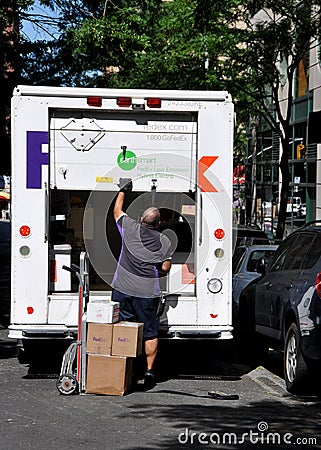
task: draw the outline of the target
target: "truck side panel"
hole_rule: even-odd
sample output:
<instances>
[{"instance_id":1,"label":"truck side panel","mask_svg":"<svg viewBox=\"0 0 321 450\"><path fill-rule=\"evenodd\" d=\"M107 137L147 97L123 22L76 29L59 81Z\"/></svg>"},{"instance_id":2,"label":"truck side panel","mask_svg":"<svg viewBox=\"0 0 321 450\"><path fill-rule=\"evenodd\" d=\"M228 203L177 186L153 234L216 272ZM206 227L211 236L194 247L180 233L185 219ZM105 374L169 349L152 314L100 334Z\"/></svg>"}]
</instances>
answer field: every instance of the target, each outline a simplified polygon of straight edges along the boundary
<instances>
[{"instance_id":1,"label":"truck side panel","mask_svg":"<svg viewBox=\"0 0 321 450\"><path fill-rule=\"evenodd\" d=\"M13 132L12 185L12 291L11 323L33 324L46 322L47 306L48 244L45 234L46 222L45 211L46 193L45 182L48 187L48 157L47 106L38 99L31 99L27 102L22 97L14 97L12 107ZM27 237L20 233L28 234L27 228L21 230L21 227L29 227L30 233Z\"/></svg>"},{"instance_id":2,"label":"truck side panel","mask_svg":"<svg viewBox=\"0 0 321 450\"><path fill-rule=\"evenodd\" d=\"M232 211L230 207L232 195L232 186L230 178L233 162L232 144L233 136L233 108L231 104L219 103L212 105L210 112L201 109L199 117L198 182L201 210L201 223L198 228L197 249L197 288L196 292L198 309L198 325L227 325L231 323L231 272L230 263L232 252ZM208 282L213 279L218 279L222 284L222 290L216 294L209 291ZM215 237L215 231L221 229L225 232L222 240ZM214 256L217 249L223 249L224 256Z\"/></svg>"}]
</instances>

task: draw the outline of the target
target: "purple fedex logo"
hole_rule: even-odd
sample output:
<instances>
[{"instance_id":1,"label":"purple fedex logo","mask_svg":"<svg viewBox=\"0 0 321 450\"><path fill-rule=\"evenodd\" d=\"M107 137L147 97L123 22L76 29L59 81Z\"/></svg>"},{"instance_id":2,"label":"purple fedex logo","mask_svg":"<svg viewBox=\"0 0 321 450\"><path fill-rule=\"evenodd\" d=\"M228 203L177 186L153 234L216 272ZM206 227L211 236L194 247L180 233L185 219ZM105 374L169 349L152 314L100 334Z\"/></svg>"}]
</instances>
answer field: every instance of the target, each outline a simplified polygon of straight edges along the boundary
<instances>
[{"instance_id":1,"label":"purple fedex logo","mask_svg":"<svg viewBox=\"0 0 321 450\"><path fill-rule=\"evenodd\" d=\"M42 165L48 165L48 153L42 153L42 144L48 144L48 132L34 131L27 131L27 188L32 189L41 189L42 181Z\"/></svg>"}]
</instances>

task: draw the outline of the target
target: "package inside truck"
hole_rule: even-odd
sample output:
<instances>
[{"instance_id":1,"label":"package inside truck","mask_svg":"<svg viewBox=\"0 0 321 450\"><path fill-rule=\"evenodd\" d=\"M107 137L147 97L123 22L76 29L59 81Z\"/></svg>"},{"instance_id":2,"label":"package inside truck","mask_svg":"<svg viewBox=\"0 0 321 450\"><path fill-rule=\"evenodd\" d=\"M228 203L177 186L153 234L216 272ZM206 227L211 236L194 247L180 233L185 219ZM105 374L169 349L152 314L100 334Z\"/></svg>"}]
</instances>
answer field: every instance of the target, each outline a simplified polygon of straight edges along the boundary
<instances>
[{"instance_id":1,"label":"package inside truck","mask_svg":"<svg viewBox=\"0 0 321 450\"><path fill-rule=\"evenodd\" d=\"M110 286L120 251L121 241L113 216L113 206L116 192L106 192L72 191L52 189L51 193L50 206L50 246L52 250L51 267L51 293L63 290L77 292L78 284L75 277L70 284L70 274L65 272L57 262L61 255L69 255L70 263L78 264L80 252L87 251L90 263L90 285L91 291L110 290ZM151 190L147 192L133 192L126 197L125 208L130 217L139 220L144 210L153 205L159 208L161 215L161 223L159 230L166 233L169 237L175 250L173 257L173 280L162 280L162 287L164 292L175 292L183 287L174 273L184 265L184 276L188 281L185 287L185 292L194 293L194 284L189 282L193 279L194 263L194 242L195 212L194 193L159 193ZM61 283L61 279L66 279L65 284Z\"/></svg>"}]
</instances>

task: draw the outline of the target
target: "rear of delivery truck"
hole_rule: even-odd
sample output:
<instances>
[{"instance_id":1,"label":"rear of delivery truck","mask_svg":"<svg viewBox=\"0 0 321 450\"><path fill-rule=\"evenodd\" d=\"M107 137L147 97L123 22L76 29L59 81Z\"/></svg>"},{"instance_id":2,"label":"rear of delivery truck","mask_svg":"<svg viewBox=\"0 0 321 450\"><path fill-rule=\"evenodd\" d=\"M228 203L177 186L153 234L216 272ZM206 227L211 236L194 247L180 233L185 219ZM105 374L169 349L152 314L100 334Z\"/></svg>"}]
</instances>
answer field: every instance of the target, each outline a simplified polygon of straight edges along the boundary
<instances>
[{"instance_id":1,"label":"rear of delivery truck","mask_svg":"<svg viewBox=\"0 0 321 450\"><path fill-rule=\"evenodd\" d=\"M132 178L134 187L125 205L130 216L138 220L145 209L154 204L161 212L160 231L168 233L174 249L171 273L161 280L163 294L166 300L160 327L161 336L169 338L190 338L197 337L227 339L232 336L231 316L232 198L233 127L234 123L233 103L227 92L151 91L36 87L18 86L14 92L12 106L12 294L10 337L18 339L22 346L30 349L37 340L68 340L75 335L77 328L77 283L69 272L62 270L63 265L78 264L80 252L86 251L90 262L90 298L110 299L110 286L120 249L120 238L113 219L112 211L120 177Z\"/></svg>"}]
</instances>

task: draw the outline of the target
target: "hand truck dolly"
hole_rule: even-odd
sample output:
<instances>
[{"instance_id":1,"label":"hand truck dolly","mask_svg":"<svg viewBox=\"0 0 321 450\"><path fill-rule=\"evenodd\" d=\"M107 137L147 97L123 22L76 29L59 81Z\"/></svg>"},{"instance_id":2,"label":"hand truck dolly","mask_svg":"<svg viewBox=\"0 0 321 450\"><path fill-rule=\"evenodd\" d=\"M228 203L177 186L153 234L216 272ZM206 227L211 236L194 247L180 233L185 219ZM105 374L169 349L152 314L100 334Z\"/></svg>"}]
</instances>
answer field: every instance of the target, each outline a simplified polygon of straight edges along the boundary
<instances>
[{"instance_id":1,"label":"hand truck dolly","mask_svg":"<svg viewBox=\"0 0 321 450\"><path fill-rule=\"evenodd\" d=\"M69 395L77 393L81 394L85 392L86 388L86 309L89 298L89 282L88 257L86 252L81 252L80 257L80 263L79 267L73 264L70 267L62 266L63 269L75 274L78 280L78 325L77 340L71 343L64 354L59 377L57 381L56 386L59 392L64 395Z\"/></svg>"}]
</instances>

